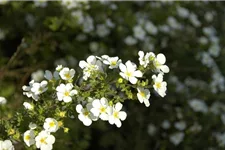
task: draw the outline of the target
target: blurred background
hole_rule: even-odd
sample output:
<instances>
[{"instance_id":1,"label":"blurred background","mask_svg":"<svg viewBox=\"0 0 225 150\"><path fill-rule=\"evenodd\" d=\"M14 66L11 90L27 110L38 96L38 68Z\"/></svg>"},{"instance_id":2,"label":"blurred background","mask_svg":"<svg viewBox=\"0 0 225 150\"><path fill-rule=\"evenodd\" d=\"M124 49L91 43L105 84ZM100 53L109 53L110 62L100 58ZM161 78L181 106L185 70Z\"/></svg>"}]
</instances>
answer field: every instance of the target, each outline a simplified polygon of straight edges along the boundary
<instances>
[{"instance_id":1,"label":"blurred background","mask_svg":"<svg viewBox=\"0 0 225 150\"><path fill-rule=\"evenodd\" d=\"M167 96L163 98L152 92L150 100L151 106L147 108L137 101L125 103L124 106L128 116L119 129L105 122L98 121L89 127L85 127L76 117L67 121L67 125L71 128L67 135L60 131L55 135L57 140L54 146L54 150L88 150L95 149L118 150L151 150L179 149L188 150L193 149L212 150L223 149L225 145L225 82L224 78L225 70L225 43L224 39L225 27L225 2L162 2L158 1L146 2L111 2L107 1L93 2L84 1L80 2L66 0L53 2L42 1L18 2L10 2L6 0L0 0L0 96L7 99L0 101L0 119L10 119L16 111L22 107L22 103L27 99L22 93L22 86L26 84L32 79L39 81L43 79L44 69L53 70L59 64L76 69L80 60L84 60L90 55L100 56L104 54L111 56L118 56L125 61L130 60L138 62L138 50L165 54L167 60L166 64L170 67L170 72L164 76L168 84ZM22 143L17 143L16 149L26 149Z\"/></svg>"}]
</instances>

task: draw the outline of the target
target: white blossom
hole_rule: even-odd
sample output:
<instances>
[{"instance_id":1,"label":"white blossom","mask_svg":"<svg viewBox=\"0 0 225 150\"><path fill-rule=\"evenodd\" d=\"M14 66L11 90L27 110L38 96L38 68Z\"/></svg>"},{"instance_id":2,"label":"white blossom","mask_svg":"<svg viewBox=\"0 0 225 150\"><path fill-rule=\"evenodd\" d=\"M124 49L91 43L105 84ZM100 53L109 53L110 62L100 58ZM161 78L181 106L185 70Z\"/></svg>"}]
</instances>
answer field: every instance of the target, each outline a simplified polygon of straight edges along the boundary
<instances>
[{"instance_id":1,"label":"white blossom","mask_svg":"<svg viewBox=\"0 0 225 150\"><path fill-rule=\"evenodd\" d=\"M134 37L140 40L144 40L146 33L140 25L136 25L138 26L133 27Z\"/></svg>"},{"instance_id":2,"label":"white blossom","mask_svg":"<svg viewBox=\"0 0 225 150\"><path fill-rule=\"evenodd\" d=\"M11 141L9 140L1 141L0 139L0 150L14 150L14 146L13 146Z\"/></svg>"},{"instance_id":3,"label":"white blossom","mask_svg":"<svg viewBox=\"0 0 225 150\"><path fill-rule=\"evenodd\" d=\"M58 122L53 118L46 118L44 123L43 128L46 130L44 131L51 132L55 132L59 129Z\"/></svg>"},{"instance_id":4,"label":"white blossom","mask_svg":"<svg viewBox=\"0 0 225 150\"><path fill-rule=\"evenodd\" d=\"M0 97L0 105L4 105L8 102L7 101L5 97Z\"/></svg>"},{"instance_id":5,"label":"white blossom","mask_svg":"<svg viewBox=\"0 0 225 150\"><path fill-rule=\"evenodd\" d=\"M178 121L180 122L175 122L174 127L175 125L175 128L181 131L185 129L186 127L186 123L183 121Z\"/></svg>"},{"instance_id":6,"label":"white blossom","mask_svg":"<svg viewBox=\"0 0 225 150\"><path fill-rule=\"evenodd\" d=\"M109 116L108 112L109 106L108 101L107 99L103 97L103 99L102 97L99 101L99 99L95 99L92 103L93 109L92 107L90 111L94 114L93 115L100 118L105 121L106 119L107 121Z\"/></svg>"},{"instance_id":7,"label":"white blossom","mask_svg":"<svg viewBox=\"0 0 225 150\"><path fill-rule=\"evenodd\" d=\"M154 136L157 130L156 126L153 124L149 124L148 127L147 131L150 136Z\"/></svg>"},{"instance_id":8,"label":"white blossom","mask_svg":"<svg viewBox=\"0 0 225 150\"><path fill-rule=\"evenodd\" d=\"M103 72L102 65L101 61L96 59L96 57L91 55L91 57L90 55L87 59L87 62L83 61L83 60L79 62L80 69L81 67L83 70L83 79L86 80L90 77L92 73L96 71L100 71Z\"/></svg>"},{"instance_id":9,"label":"white blossom","mask_svg":"<svg viewBox=\"0 0 225 150\"><path fill-rule=\"evenodd\" d=\"M177 12L178 16L182 17L183 18L187 18L189 15L190 14L188 9L187 9L183 7L178 6L177 8Z\"/></svg>"},{"instance_id":10,"label":"white blossom","mask_svg":"<svg viewBox=\"0 0 225 150\"><path fill-rule=\"evenodd\" d=\"M205 102L199 99L193 99L189 101L189 105L195 112L199 112L206 113L208 112L208 107Z\"/></svg>"},{"instance_id":11,"label":"white blossom","mask_svg":"<svg viewBox=\"0 0 225 150\"><path fill-rule=\"evenodd\" d=\"M169 67L166 65L164 65L166 61L166 59L164 55L165 54L161 54L161 53L157 55L154 60L153 63L156 69L156 71L166 73L170 72L169 71Z\"/></svg>"},{"instance_id":12,"label":"white blossom","mask_svg":"<svg viewBox=\"0 0 225 150\"><path fill-rule=\"evenodd\" d=\"M35 95L39 95L45 92L46 90L47 92L48 87L47 86L48 82L44 80L45 81L43 81L40 83L34 83L31 89L31 90Z\"/></svg>"},{"instance_id":13,"label":"white blossom","mask_svg":"<svg viewBox=\"0 0 225 150\"><path fill-rule=\"evenodd\" d=\"M29 147L34 144L35 144L35 135L33 130L27 130L24 134L23 139L27 146Z\"/></svg>"},{"instance_id":14,"label":"white blossom","mask_svg":"<svg viewBox=\"0 0 225 150\"><path fill-rule=\"evenodd\" d=\"M138 91L137 95L138 99L140 102L141 103L145 102L144 103L147 108L148 107L150 106L149 100L150 96L150 91L147 89L142 88L138 87L137 89Z\"/></svg>"},{"instance_id":15,"label":"white blossom","mask_svg":"<svg viewBox=\"0 0 225 150\"><path fill-rule=\"evenodd\" d=\"M156 35L158 33L158 29L157 28L152 22L148 21L145 23L145 28L148 33L154 35Z\"/></svg>"},{"instance_id":16,"label":"white blossom","mask_svg":"<svg viewBox=\"0 0 225 150\"><path fill-rule=\"evenodd\" d=\"M125 79L129 81L133 84L136 84L138 80L137 77L142 77L143 75L141 71L140 70L136 70L137 68L136 64L132 63L131 61L127 61L125 64L125 66L122 62L119 66L120 70L121 70L120 75L121 76Z\"/></svg>"},{"instance_id":17,"label":"white blossom","mask_svg":"<svg viewBox=\"0 0 225 150\"><path fill-rule=\"evenodd\" d=\"M25 108L25 109L29 110L33 110L34 108L35 107L31 104L27 102L24 102L23 105Z\"/></svg>"},{"instance_id":18,"label":"white blossom","mask_svg":"<svg viewBox=\"0 0 225 150\"><path fill-rule=\"evenodd\" d=\"M122 111L121 110L123 105L119 102L117 103L112 107L111 107L109 119L109 123L111 124L115 124L118 128L121 127L122 123L120 122L125 120L127 116L126 112Z\"/></svg>"},{"instance_id":19,"label":"white blossom","mask_svg":"<svg viewBox=\"0 0 225 150\"><path fill-rule=\"evenodd\" d=\"M47 80L55 80L53 79L58 80L59 78L59 72L58 71L54 71L53 75L52 72L48 70L46 70L44 76ZM57 69L59 69L58 66Z\"/></svg>"},{"instance_id":20,"label":"white blossom","mask_svg":"<svg viewBox=\"0 0 225 150\"><path fill-rule=\"evenodd\" d=\"M59 73L59 74L62 79L67 81L72 80L75 74L75 70L74 69L70 69L66 67L67 68L63 68Z\"/></svg>"},{"instance_id":21,"label":"white blossom","mask_svg":"<svg viewBox=\"0 0 225 150\"><path fill-rule=\"evenodd\" d=\"M67 103L67 102L71 102L72 100L72 96L76 95L78 93L77 90L73 90L73 86L72 83L67 83L66 85L61 83L59 86L58 85L56 89L57 93L57 97L59 101L63 101L62 100Z\"/></svg>"},{"instance_id":22,"label":"white blossom","mask_svg":"<svg viewBox=\"0 0 225 150\"><path fill-rule=\"evenodd\" d=\"M174 134L170 135L169 139L170 141L171 142L176 146L180 144L183 140L185 135L184 134L183 132L175 132L177 133L172 133Z\"/></svg>"},{"instance_id":23,"label":"white blossom","mask_svg":"<svg viewBox=\"0 0 225 150\"><path fill-rule=\"evenodd\" d=\"M143 67L146 68L150 61L150 60L154 60L155 58L155 54L151 52L144 54L144 52L143 51L139 51L138 53L139 57L139 61L140 65L141 65L145 66Z\"/></svg>"},{"instance_id":24,"label":"white blossom","mask_svg":"<svg viewBox=\"0 0 225 150\"><path fill-rule=\"evenodd\" d=\"M110 31L106 25L104 24L99 24L101 25L97 25L97 31L96 31L98 36L100 37L104 37L108 35L109 35Z\"/></svg>"},{"instance_id":25,"label":"white blossom","mask_svg":"<svg viewBox=\"0 0 225 150\"><path fill-rule=\"evenodd\" d=\"M37 128L37 125L36 124L31 122L30 124L29 122L29 128L33 130Z\"/></svg>"},{"instance_id":26,"label":"white blossom","mask_svg":"<svg viewBox=\"0 0 225 150\"><path fill-rule=\"evenodd\" d=\"M164 120L161 125L163 129L169 129L171 126L170 122L168 120Z\"/></svg>"},{"instance_id":27,"label":"white blossom","mask_svg":"<svg viewBox=\"0 0 225 150\"><path fill-rule=\"evenodd\" d=\"M32 86L33 88L34 80L33 80L29 82L29 86L24 85L22 88L24 92L23 91L23 95L25 95L29 98L32 97L36 102L39 98L39 96L35 94L31 91Z\"/></svg>"},{"instance_id":28,"label":"white blossom","mask_svg":"<svg viewBox=\"0 0 225 150\"><path fill-rule=\"evenodd\" d=\"M78 118L85 126L90 126L92 123L92 121L96 121L97 119L98 118L94 116L90 111L92 109L92 105L93 104L89 103L85 106L87 107L85 108L80 104L79 103L76 107L76 111L79 113Z\"/></svg>"},{"instance_id":29,"label":"white blossom","mask_svg":"<svg viewBox=\"0 0 225 150\"><path fill-rule=\"evenodd\" d=\"M138 42L137 41L134 37L130 36L127 36L124 41L127 45L132 46L130 45L134 45Z\"/></svg>"},{"instance_id":30,"label":"white blossom","mask_svg":"<svg viewBox=\"0 0 225 150\"><path fill-rule=\"evenodd\" d=\"M153 75L152 78L154 82L154 85L153 85L155 92L156 90L158 94L162 97L164 97L166 94L167 87L167 83L164 81L163 80L163 76L160 72L160 74L157 75L159 76Z\"/></svg>"},{"instance_id":31,"label":"white blossom","mask_svg":"<svg viewBox=\"0 0 225 150\"><path fill-rule=\"evenodd\" d=\"M43 70L39 70L37 71L32 73L31 75L31 79L37 82L39 82L43 79L44 75L44 74Z\"/></svg>"},{"instance_id":32,"label":"white blossom","mask_svg":"<svg viewBox=\"0 0 225 150\"><path fill-rule=\"evenodd\" d=\"M48 132L46 131L41 131L35 139L36 143L36 147L39 148L41 149L39 150L51 150L53 149L53 145L55 142L55 137Z\"/></svg>"},{"instance_id":33,"label":"white blossom","mask_svg":"<svg viewBox=\"0 0 225 150\"><path fill-rule=\"evenodd\" d=\"M103 61L104 64L109 65L110 70L111 69L118 68L119 64L122 62L120 58L119 60L119 57L109 57Z\"/></svg>"}]
</instances>

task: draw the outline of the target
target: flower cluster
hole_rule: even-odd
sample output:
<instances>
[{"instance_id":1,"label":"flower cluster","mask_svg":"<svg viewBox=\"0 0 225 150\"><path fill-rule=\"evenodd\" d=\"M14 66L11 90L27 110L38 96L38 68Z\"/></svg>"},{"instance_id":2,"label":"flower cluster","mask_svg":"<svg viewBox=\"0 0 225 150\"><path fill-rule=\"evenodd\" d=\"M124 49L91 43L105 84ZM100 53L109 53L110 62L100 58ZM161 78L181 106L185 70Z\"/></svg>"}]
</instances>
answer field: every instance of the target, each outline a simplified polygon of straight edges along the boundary
<instances>
[{"instance_id":1,"label":"flower cluster","mask_svg":"<svg viewBox=\"0 0 225 150\"><path fill-rule=\"evenodd\" d=\"M55 138L52 134L62 127L66 133L69 129L64 127L63 119L68 116L68 117L72 118L68 113L78 113L78 119L86 126L90 126L92 122L98 120L107 121L109 124L114 125L118 128L122 126L122 122L127 118L127 113L122 109L124 100L139 100L140 103L144 103L146 107L150 107L150 88L152 88L162 97L166 96L167 84L163 79L164 73L169 73L169 68L165 65L166 59L163 54L156 55L152 52L144 54L144 51L139 51L139 66L129 60L124 63L122 61L119 57L111 57L107 55L99 56L89 56L86 61L83 60L79 62L79 67L83 70L77 75L75 70L61 65L58 65L53 73L47 69L40 79L45 78L43 81L34 80L30 81L28 86L24 85L22 88L26 96L33 99L32 103L28 102L23 103L26 113L30 118L37 119L34 123L30 123L29 128L31 128L23 133L23 140L28 147L34 146L43 150L51 150L55 142ZM10 135L16 132L9 131ZM146 78L150 75L151 78Z\"/></svg>"}]
</instances>

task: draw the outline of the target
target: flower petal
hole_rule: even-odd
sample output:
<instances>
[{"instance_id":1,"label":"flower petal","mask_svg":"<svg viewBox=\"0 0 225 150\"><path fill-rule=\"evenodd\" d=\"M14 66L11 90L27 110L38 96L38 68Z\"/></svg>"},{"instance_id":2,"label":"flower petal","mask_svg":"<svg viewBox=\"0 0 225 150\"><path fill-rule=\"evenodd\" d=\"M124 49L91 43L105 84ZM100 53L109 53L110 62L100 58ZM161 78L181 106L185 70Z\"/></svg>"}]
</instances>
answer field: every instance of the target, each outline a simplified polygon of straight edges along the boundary
<instances>
[{"instance_id":1,"label":"flower petal","mask_svg":"<svg viewBox=\"0 0 225 150\"><path fill-rule=\"evenodd\" d=\"M157 60L160 64L164 64L166 62L166 58L165 58L164 54L161 54L161 53L157 55Z\"/></svg>"}]
</instances>

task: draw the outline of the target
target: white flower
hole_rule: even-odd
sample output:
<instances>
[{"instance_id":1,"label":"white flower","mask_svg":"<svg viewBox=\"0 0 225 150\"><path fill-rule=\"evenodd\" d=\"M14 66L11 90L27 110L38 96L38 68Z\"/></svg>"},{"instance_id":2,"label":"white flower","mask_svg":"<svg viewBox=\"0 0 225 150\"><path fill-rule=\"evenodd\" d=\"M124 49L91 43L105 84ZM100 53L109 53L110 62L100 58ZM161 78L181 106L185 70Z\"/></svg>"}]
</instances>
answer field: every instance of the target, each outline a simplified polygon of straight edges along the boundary
<instances>
[{"instance_id":1,"label":"white flower","mask_svg":"<svg viewBox=\"0 0 225 150\"><path fill-rule=\"evenodd\" d=\"M119 66L120 70L121 70L120 75L125 79L129 81L133 84L136 84L138 80L136 77L142 77L143 75L141 71L137 70L136 71L137 67L136 64L132 63L131 61L127 61L125 64L125 66L122 62Z\"/></svg>"},{"instance_id":2,"label":"white flower","mask_svg":"<svg viewBox=\"0 0 225 150\"><path fill-rule=\"evenodd\" d=\"M42 8L46 7L48 3L47 4L47 0L34 0L34 5L37 7L42 7Z\"/></svg>"},{"instance_id":3,"label":"white flower","mask_svg":"<svg viewBox=\"0 0 225 150\"><path fill-rule=\"evenodd\" d=\"M138 99L140 102L141 103L145 102L144 103L147 108L148 107L150 106L149 100L150 96L150 91L148 89L140 88L141 87L137 88L138 92L137 95Z\"/></svg>"},{"instance_id":4,"label":"white flower","mask_svg":"<svg viewBox=\"0 0 225 150\"><path fill-rule=\"evenodd\" d=\"M167 87L167 83L164 81L163 80L163 76L160 72L160 74L157 75L159 76L153 75L152 78L154 82L154 85L153 85L155 92L156 90L158 94L162 97L164 97L166 94Z\"/></svg>"},{"instance_id":5,"label":"white flower","mask_svg":"<svg viewBox=\"0 0 225 150\"><path fill-rule=\"evenodd\" d=\"M4 5L10 1L8 0L1 0L0 3L0 5Z\"/></svg>"},{"instance_id":6,"label":"white flower","mask_svg":"<svg viewBox=\"0 0 225 150\"><path fill-rule=\"evenodd\" d=\"M100 24L102 25L97 25L97 31L96 31L98 36L100 37L104 37L108 35L109 35L110 31L106 25L104 24Z\"/></svg>"},{"instance_id":7,"label":"white flower","mask_svg":"<svg viewBox=\"0 0 225 150\"><path fill-rule=\"evenodd\" d=\"M77 1L69 0L62 0L61 2L63 3L61 4L67 7L67 9L70 9L78 7L78 2Z\"/></svg>"},{"instance_id":8,"label":"white flower","mask_svg":"<svg viewBox=\"0 0 225 150\"><path fill-rule=\"evenodd\" d=\"M55 137L47 132L45 131L41 131L35 139L36 143L36 147L39 148L41 149L39 150L52 150L53 148L52 144L53 145L55 141Z\"/></svg>"},{"instance_id":9,"label":"white flower","mask_svg":"<svg viewBox=\"0 0 225 150\"><path fill-rule=\"evenodd\" d=\"M190 14L188 9L187 9L183 7L178 6L177 8L177 12L178 16L182 17L183 18L187 18L189 15Z\"/></svg>"},{"instance_id":10,"label":"white flower","mask_svg":"<svg viewBox=\"0 0 225 150\"><path fill-rule=\"evenodd\" d=\"M31 76L32 80L37 81L35 82L40 82L43 78L44 77L44 73L43 70L39 70L37 71L32 73Z\"/></svg>"},{"instance_id":11,"label":"white flower","mask_svg":"<svg viewBox=\"0 0 225 150\"><path fill-rule=\"evenodd\" d=\"M64 80L68 80L66 81L71 80L73 79L71 78L73 78L75 74L75 70L74 69L70 69L66 67L67 68L63 68L59 73L60 77Z\"/></svg>"},{"instance_id":12,"label":"white flower","mask_svg":"<svg viewBox=\"0 0 225 150\"><path fill-rule=\"evenodd\" d=\"M139 57L139 61L140 65L141 65L145 66L143 67L146 68L150 61L150 60L154 60L155 58L155 54L151 52L147 53L146 52L146 56L143 51L139 51L138 53Z\"/></svg>"},{"instance_id":13,"label":"white flower","mask_svg":"<svg viewBox=\"0 0 225 150\"><path fill-rule=\"evenodd\" d=\"M47 92L48 87L47 86L48 82L44 80L45 81L43 81L40 83L34 83L31 89L31 90L35 95L39 95L45 92L46 90Z\"/></svg>"},{"instance_id":14,"label":"white flower","mask_svg":"<svg viewBox=\"0 0 225 150\"><path fill-rule=\"evenodd\" d=\"M164 65L166 61L166 59L164 55L160 53L160 54L157 55L153 62L154 65L157 71L160 72L160 71L164 73L168 73L169 71L169 67L166 65Z\"/></svg>"},{"instance_id":15,"label":"white flower","mask_svg":"<svg viewBox=\"0 0 225 150\"><path fill-rule=\"evenodd\" d=\"M189 101L189 106L196 112L200 112L204 113L208 112L208 107L204 101L197 99L193 99Z\"/></svg>"},{"instance_id":16,"label":"white flower","mask_svg":"<svg viewBox=\"0 0 225 150\"><path fill-rule=\"evenodd\" d=\"M180 23L178 22L177 21L175 18L170 16L170 17L167 18L167 22L170 27L174 29L181 29L182 27Z\"/></svg>"},{"instance_id":17,"label":"white flower","mask_svg":"<svg viewBox=\"0 0 225 150\"><path fill-rule=\"evenodd\" d=\"M26 95L29 99L31 97L35 100L37 101L39 98L39 96L34 94L31 90L32 86L33 88L34 80L33 80L29 82L29 86L25 86L25 85L21 88L24 90L23 95Z\"/></svg>"},{"instance_id":18,"label":"white flower","mask_svg":"<svg viewBox=\"0 0 225 150\"><path fill-rule=\"evenodd\" d=\"M111 108L110 113L109 120L108 120L110 124L115 124L118 128L121 127L122 123L120 122L125 120L127 116L126 112L122 111L121 110L123 105L119 102L117 104L112 107Z\"/></svg>"},{"instance_id":19,"label":"white flower","mask_svg":"<svg viewBox=\"0 0 225 150\"><path fill-rule=\"evenodd\" d=\"M44 131L52 132L56 132L58 129L59 128L58 123L54 118L47 118L46 117L45 122L43 126L43 128L46 130Z\"/></svg>"},{"instance_id":20,"label":"white flower","mask_svg":"<svg viewBox=\"0 0 225 150\"><path fill-rule=\"evenodd\" d=\"M87 80L93 72L98 71L99 71L103 72L102 65L101 61L96 59L96 57L91 55L92 56L90 56L87 58L87 62L83 61L81 61L80 60L79 65L83 70L83 75L84 73L83 78L85 80Z\"/></svg>"},{"instance_id":21,"label":"white flower","mask_svg":"<svg viewBox=\"0 0 225 150\"><path fill-rule=\"evenodd\" d=\"M175 145L179 145L183 140L184 136L184 133L182 132L175 132L177 133L173 133L169 138L170 142L171 142Z\"/></svg>"},{"instance_id":22,"label":"white flower","mask_svg":"<svg viewBox=\"0 0 225 150\"><path fill-rule=\"evenodd\" d=\"M156 35L158 33L158 29L157 28L152 22L148 21L145 23L145 28L148 33L154 35Z\"/></svg>"},{"instance_id":23,"label":"white flower","mask_svg":"<svg viewBox=\"0 0 225 150\"><path fill-rule=\"evenodd\" d=\"M157 130L156 126L153 124L149 124L148 127L147 131L150 136L156 135L155 134Z\"/></svg>"},{"instance_id":24,"label":"white flower","mask_svg":"<svg viewBox=\"0 0 225 150\"><path fill-rule=\"evenodd\" d=\"M102 98L99 100L100 99L95 99L92 103L93 109L92 107L90 111L94 114L93 115L102 119L103 120L108 120L109 114L108 116L108 111L109 107L108 102L106 98Z\"/></svg>"},{"instance_id":25,"label":"white flower","mask_svg":"<svg viewBox=\"0 0 225 150\"><path fill-rule=\"evenodd\" d=\"M134 37L140 40L144 40L146 33L140 25L136 25L138 26L133 27Z\"/></svg>"},{"instance_id":26,"label":"white flower","mask_svg":"<svg viewBox=\"0 0 225 150\"><path fill-rule=\"evenodd\" d=\"M178 122L177 122L174 124L175 128L182 131L183 130L186 128L186 123L184 121L180 121Z\"/></svg>"},{"instance_id":27,"label":"white flower","mask_svg":"<svg viewBox=\"0 0 225 150\"><path fill-rule=\"evenodd\" d=\"M27 102L24 102L23 105L25 108L25 109L29 110L33 110L34 108L35 107L31 104Z\"/></svg>"},{"instance_id":28,"label":"white flower","mask_svg":"<svg viewBox=\"0 0 225 150\"><path fill-rule=\"evenodd\" d=\"M94 22L92 18L90 16L86 16L84 19L83 26L83 32L88 33L89 33L94 30L94 23L92 22Z\"/></svg>"},{"instance_id":29,"label":"white flower","mask_svg":"<svg viewBox=\"0 0 225 150\"><path fill-rule=\"evenodd\" d=\"M86 126L90 126L92 124L92 120L95 121L97 120L97 116L96 118L90 111L92 108L92 104L90 103L89 102L86 106L86 108L82 108L84 107L80 104L79 103L76 107L76 111L79 113L78 117L81 122L84 122L82 123Z\"/></svg>"},{"instance_id":30,"label":"white flower","mask_svg":"<svg viewBox=\"0 0 225 150\"><path fill-rule=\"evenodd\" d=\"M124 41L127 45L132 46L130 45L134 45L138 42L137 41L134 37L130 36L129 36L127 37L126 37Z\"/></svg>"},{"instance_id":31,"label":"white flower","mask_svg":"<svg viewBox=\"0 0 225 150\"><path fill-rule=\"evenodd\" d=\"M29 128L33 130L37 128L37 125L36 124L31 122L29 125Z\"/></svg>"},{"instance_id":32,"label":"white flower","mask_svg":"<svg viewBox=\"0 0 225 150\"><path fill-rule=\"evenodd\" d=\"M89 50L90 48L91 52L96 52L99 48L99 44L96 42L91 42L89 45Z\"/></svg>"},{"instance_id":33,"label":"white flower","mask_svg":"<svg viewBox=\"0 0 225 150\"><path fill-rule=\"evenodd\" d=\"M122 62L121 59L120 59L117 57L108 57L107 59L103 61L104 64L109 65L110 70L111 69L118 68L119 64Z\"/></svg>"},{"instance_id":34,"label":"white flower","mask_svg":"<svg viewBox=\"0 0 225 150\"><path fill-rule=\"evenodd\" d=\"M1 141L0 139L0 150L14 150L14 146L13 146L11 141L9 140Z\"/></svg>"},{"instance_id":35,"label":"white flower","mask_svg":"<svg viewBox=\"0 0 225 150\"><path fill-rule=\"evenodd\" d=\"M7 103L7 101L5 97L0 97L0 105L3 105Z\"/></svg>"},{"instance_id":36,"label":"white flower","mask_svg":"<svg viewBox=\"0 0 225 150\"><path fill-rule=\"evenodd\" d=\"M169 129L171 125L169 121L168 120L164 120L161 125L163 129Z\"/></svg>"},{"instance_id":37,"label":"white flower","mask_svg":"<svg viewBox=\"0 0 225 150\"><path fill-rule=\"evenodd\" d=\"M196 27L202 26L201 25L201 23L198 19L196 15L197 14L191 13L189 17L191 23Z\"/></svg>"},{"instance_id":38,"label":"white flower","mask_svg":"<svg viewBox=\"0 0 225 150\"><path fill-rule=\"evenodd\" d=\"M29 130L25 132L23 138L24 141L28 147L29 147L35 143L35 135L33 130Z\"/></svg>"},{"instance_id":39,"label":"white flower","mask_svg":"<svg viewBox=\"0 0 225 150\"><path fill-rule=\"evenodd\" d=\"M56 70L56 71L60 72L63 68L63 65L57 65Z\"/></svg>"},{"instance_id":40,"label":"white flower","mask_svg":"<svg viewBox=\"0 0 225 150\"><path fill-rule=\"evenodd\" d=\"M48 70L46 70L44 76L47 80L51 80L55 79L58 80L59 78L59 72L57 71L53 71L55 72L52 74L53 73Z\"/></svg>"},{"instance_id":41,"label":"white flower","mask_svg":"<svg viewBox=\"0 0 225 150\"><path fill-rule=\"evenodd\" d=\"M77 90L71 90L73 89L73 85L71 83L67 83L66 85L64 84L60 84L59 87L58 85L56 89L57 93L57 97L59 101L63 101L62 100L65 102L71 102L72 100L71 96L73 96L77 94Z\"/></svg>"}]
</instances>

